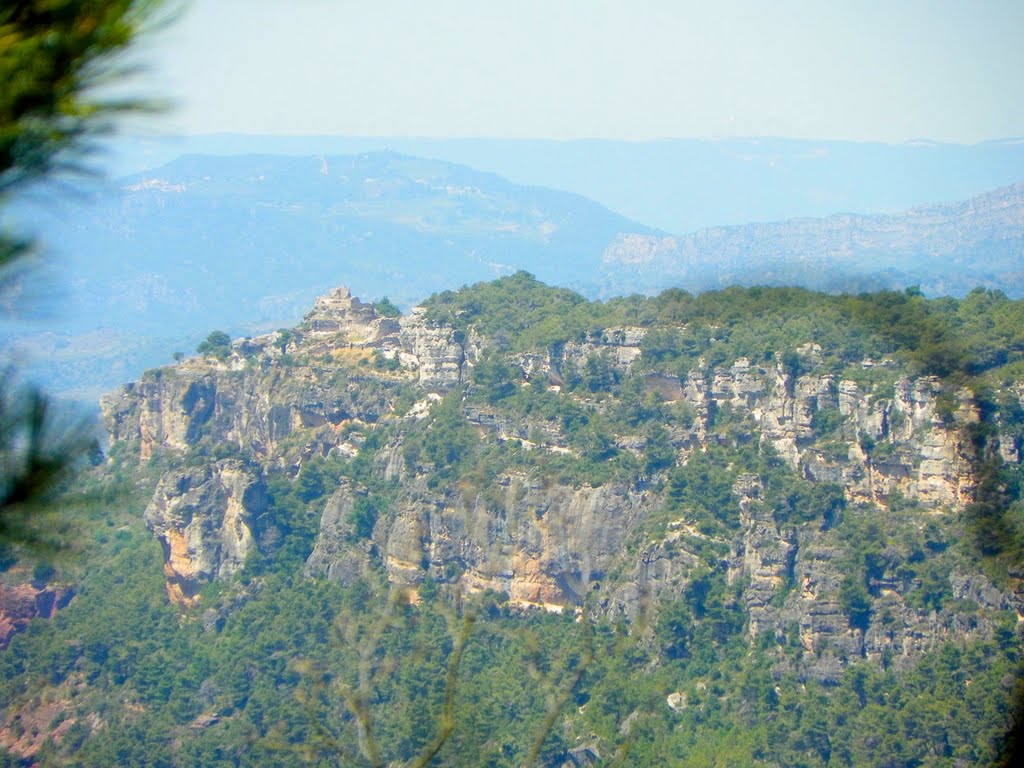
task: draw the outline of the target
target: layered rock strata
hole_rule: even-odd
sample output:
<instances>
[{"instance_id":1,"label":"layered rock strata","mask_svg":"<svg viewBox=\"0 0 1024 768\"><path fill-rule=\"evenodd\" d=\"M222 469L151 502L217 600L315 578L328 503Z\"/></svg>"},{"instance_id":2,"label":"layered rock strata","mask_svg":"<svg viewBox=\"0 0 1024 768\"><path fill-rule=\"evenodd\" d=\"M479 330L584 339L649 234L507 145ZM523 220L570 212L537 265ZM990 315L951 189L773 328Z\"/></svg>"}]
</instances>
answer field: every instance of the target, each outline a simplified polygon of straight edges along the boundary
<instances>
[{"instance_id":1,"label":"layered rock strata","mask_svg":"<svg viewBox=\"0 0 1024 768\"><path fill-rule=\"evenodd\" d=\"M887 618L856 626L842 605L843 549L828 532L833 520L781 525L761 501L764 490L756 476L740 475L732 489L740 512L737 533L716 540L683 518L652 528L665 503L657 484L570 485L507 471L486 486L430 487L426 470L404 460L403 435L455 386L466 383L489 340L430 321L422 309L392 320L340 289L323 298L296 330L236 343L229 360L197 359L155 372L106 400L104 411L113 442L136 445L142 461L158 454L207 457L197 467L172 470L161 480L145 517L164 548L169 596L180 604L193 604L204 583L236 574L251 554L269 546L274 536L266 505L265 476L273 471L293 474L313 456L355 455L369 434L382 425L393 427L373 456L379 477L397 485L393 500L368 533L353 529L353 509L364 490L344 481L326 504L306 574L351 583L379 564L392 581L414 587L429 578L470 591L492 590L516 606L596 611L614 620L648 618L661 602L675 600L709 572L724 573L746 618L747 635L795 643L808 657L807 674L833 681L850 659L878 657L905 664L952 632L990 632L991 621L912 608L905 598L909 586L887 571L872 589L872 615ZM621 372L642 375L646 391L693 414L688 428L674 427L669 437L681 463L712 440L760 441L804 479L840 485L850 507L884 508L895 499L913 502L937 517L962 508L974 497L974 445L966 435L980 413L969 392L960 392L951 408L937 379L898 377L890 361L864 361L864 369L880 369L888 386L867 387L823 371L815 344L799 347L799 373L777 361L737 360L727 366L698 366L682 377L643 370L642 327L603 330L543 353L515 356L527 386L559 388L566 368L580 370L595 353ZM513 418L499 408L467 402L462 414L481 436L534 449L572 453L558 422ZM981 577L950 575L955 598L1000 611L1020 607ZM1001 456L1020 462L1020 440L1007 434L994 437ZM616 438L623 450L640 451L645 439L624 434ZM219 450L248 458L210 460Z\"/></svg>"},{"instance_id":2,"label":"layered rock strata","mask_svg":"<svg viewBox=\"0 0 1024 768\"><path fill-rule=\"evenodd\" d=\"M249 556L256 551L258 539L265 529L262 518L268 503L267 493L259 474L238 461L220 461L204 467L173 470L163 476L145 513L146 523L163 547L168 596L175 602L186 605L194 604L203 585L214 579L229 577L240 571Z\"/></svg>"}]
</instances>

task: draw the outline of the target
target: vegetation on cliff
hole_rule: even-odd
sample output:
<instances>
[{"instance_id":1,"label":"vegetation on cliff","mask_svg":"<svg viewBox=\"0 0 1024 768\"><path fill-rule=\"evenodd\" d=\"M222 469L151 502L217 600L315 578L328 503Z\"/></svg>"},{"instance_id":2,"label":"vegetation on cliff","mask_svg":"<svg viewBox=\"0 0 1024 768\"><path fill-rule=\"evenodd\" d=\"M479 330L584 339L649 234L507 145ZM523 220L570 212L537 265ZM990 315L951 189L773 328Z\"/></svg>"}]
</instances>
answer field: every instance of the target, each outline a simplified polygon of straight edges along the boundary
<instances>
[{"instance_id":1,"label":"vegetation on cliff","mask_svg":"<svg viewBox=\"0 0 1024 768\"><path fill-rule=\"evenodd\" d=\"M218 353L151 374L106 403L113 443L83 518L96 543L54 578L76 583L79 595L53 621L35 623L0 654L5 710L0 740L13 764L27 754L42 765L291 765L301 756L315 765L583 765L987 765L999 761L1019 679L1022 388L1024 304L984 290L960 300L926 300L915 292L833 297L792 289L752 289L590 302L524 274L432 297L424 312L386 324L345 291L326 304L334 312L287 333L217 345Z\"/></svg>"}]
</instances>

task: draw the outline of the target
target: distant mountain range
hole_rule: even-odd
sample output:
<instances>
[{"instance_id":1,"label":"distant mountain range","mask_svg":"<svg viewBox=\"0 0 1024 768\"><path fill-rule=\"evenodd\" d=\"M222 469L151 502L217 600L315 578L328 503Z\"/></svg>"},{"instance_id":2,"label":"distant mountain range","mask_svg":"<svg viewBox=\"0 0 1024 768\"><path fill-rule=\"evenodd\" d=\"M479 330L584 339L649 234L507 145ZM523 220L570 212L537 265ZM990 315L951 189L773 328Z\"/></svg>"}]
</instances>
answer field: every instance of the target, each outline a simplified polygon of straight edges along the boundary
<instances>
[{"instance_id":1,"label":"distant mountain range","mask_svg":"<svg viewBox=\"0 0 1024 768\"><path fill-rule=\"evenodd\" d=\"M116 138L104 167L115 177L157 168L184 154L224 155L267 154L303 157L390 151L455 163L497 174L517 184L559 189L583 195L629 218L677 235L710 227L782 220L797 217L825 217L838 212L891 213L921 205L940 204L963 199L1024 180L1024 138L996 140L970 145L918 141L895 144L762 137L636 141L593 139L564 141L508 139L234 135L222 134L168 138Z\"/></svg>"},{"instance_id":2,"label":"distant mountain range","mask_svg":"<svg viewBox=\"0 0 1024 768\"><path fill-rule=\"evenodd\" d=\"M1012 297L1024 297L1024 184L1016 184L955 204L916 208L899 214L873 215L838 214L825 218L801 218L772 223L706 229L682 236L621 235L606 249L602 271L606 293L622 285L634 291L649 292L677 286L694 292L734 285L796 285L829 292L853 292L901 288L916 284L928 295L962 295L975 286L1000 289Z\"/></svg>"},{"instance_id":3,"label":"distant mountain range","mask_svg":"<svg viewBox=\"0 0 1024 768\"><path fill-rule=\"evenodd\" d=\"M52 267L33 276L26 289L42 296L59 290L44 333L32 326L15 331L25 355L40 360L41 376L51 387L95 394L168 360L173 350L188 352L213 328L243 336L293 324L320 292L345 282L367 298L387 297L405 307L435 292L526 269L553 283L586 290L592 286L606 246L621 232L660 233L579 195L535 187L526 187L460 165L388 153L336 157L242 156L187 156L95 191L89 203L45 196L43 206L26 203L17 211L28 229L40 236Z\"/></svg>"},{"instance_id":4,"label":"distant mountain range","mask_svg":"<svg viewBox=\"0 0 1024 768\"><path fill-rule=\"evenodd\" d=\"M570 286L589 276L610 241L620 232L658 234L656 230L622 217L579 195L513 184L497 176L450 163L386 153L334 157L240 156L185 156L155 170L121 179L116 188L100 192L91 206L66 208L38 224L46 242L64 262L74 289L66 319L68 329L127 324L151 334L179 325L183 312L202 317L203 326L274 327L295 319L324 288L348 281L367 297L386 296L405 306L437 291L526 269L551 282Z\"/></svg>"},{"instance_id":5,"label":"distant mountain range","mask_svg":"<svg viewBox=\"0 0 1024 768\"><path fill-rule=\"evenodd\" d=\"M387 297L405 308L435 292L525 269L549 284L568 286L594 299L677 286L697 291L729 284L796 284L832 291L920 285L929 294L963 294L976 285L999 287L1012 296L1024 295L1024 187L1010 186L961 203L883 214L790 219L777 223L711 228L676 236L629 218L579 194L516 184L502 177L454 163L385 152L352 155L186 155L97 189L84 204L48 190L13 211L42 242L51 268L25 281L26 292L50 296L53 309L45 323L5 328L17 359L35 360L34 374L51 388L89 398L170 359L174 350L188 353L214 328L239 337L293 324L317 294L344 282L365 299ZM708 167L679 182L679 195L686 198L714 171ZM607 172L624 173L621 158L610 157ZM636 188L643 180L623 175L623 189ZM1011 160L1017 145L1009 143L996 148ZM739 196L752 192L733 178ZM583 151L576 143L568 143L568 153Z\"/></svg>"}]
</instances>

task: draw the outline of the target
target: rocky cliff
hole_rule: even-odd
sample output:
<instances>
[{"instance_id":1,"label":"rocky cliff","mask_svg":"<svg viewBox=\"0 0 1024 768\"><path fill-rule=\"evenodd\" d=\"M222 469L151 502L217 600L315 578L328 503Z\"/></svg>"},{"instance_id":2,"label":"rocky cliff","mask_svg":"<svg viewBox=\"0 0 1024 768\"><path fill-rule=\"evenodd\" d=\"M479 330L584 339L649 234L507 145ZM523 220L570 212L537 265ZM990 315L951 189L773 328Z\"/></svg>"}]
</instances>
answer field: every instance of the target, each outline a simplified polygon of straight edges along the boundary
<instances>
[{"instance_id":1,"label":"rocky cliff","mask_svg":"<svg viewBox=\"0 0 1024 768\"><path fill-rule=\"evenodd\" d=\"M872 658L905 665L947 636L992 632L994 611L1021 611L1024 604L957 560L938 577L922 565L948 549L954 524L976 493L979 444L970 428L982 418L974 393L928 376L910 376L893 360L862 360L857 381L828 370L813 339L792 351L797 358L699 364L681 376L649 369L641 351L646 328L627 326L598 329L545 351L514 353L477 333L432 321L424 309L388 319L341 288L320 300L298 329L235 342L227 359L197 358L152 373L106 399L103 410L111 438L146 461L158 456L171 463L145 513L147 524L163 545L169 597L184 606L195 604L203 584L235 575L255 552L271 555L281 535L266 485L271 477L293 478L314 460L361 461L361 475L338 470L333 493L319 503L320 526L305 568L307 576L351 583L379 565L393 582L416 587L427 580L457 586L463 593L490 590L512 606L591 612L617 620L652 622L662 606L694 594L695 621L709 614L699 595L721 589L725 607L738 612L747 636L792 645L802 653L801 669L822 680L835 680L849 659ZM792 515L777 488L731 464L722 525L671 498L678 476L695 455L754 447L796 483L838 489L835 501ZM676 416L664 423L667 454L638 475L583 476L547 470L539 456L596 467L631 461L641 466L655 441L651 423L616 428L594 445L581 443L578 434L611 417L616 398L569 387L567 370L583 370L597 358L616 376L640 383L640 397ZM472 371L489 351L504 355L519 391L545 398L549 409L576 408L577 419L509 407L481 396ZM889 525L891 539L865 560L849 536ZM986 443L1007 461L1020 463L1019 437L996 433ZM466 468L464 443L506 462ZM455 430L435 445L428 442L443 429ZM457 414L442 424L442 403Z\"/></svg>"},{"instance_id":2,"label":"rocky cliff","mask_svg":"<svg viewBox=\"0 0 1024 768\"><path fill-rule=\"evenodd\" d=\"M197 588L214 578L227 578L238 572L256 549L258 540L267 533L268 525L264 515L268 503L267 494L259 472L236 461L216 461L206 466L172 470L163 476L145 513L146 522L163 547L168 594L173 601L188 605L197 601Z\"/></svg>"},{"instance_id":3,"label":"rocky cliff","mask_svg":"<svg viewBox=\"0 0 1024 768\"><path fill-rule=\"evenodd\" d=\"M59 585L41 585L26 583L11 585L0 583L0 650L5 649L8 645L12 636L26 627L31 620L38 618L48 619L53 617L59 609L64 608L74 596L74 589Z\"/></svg>"},{"instance_id":4,"label":"rocky cliff","mask_svg":"<svg viewBox=\"0 0 1024 768\"><path fill-rule=\"evenodd\" d=\"M806 218L705 229L681 236L626 234L618 236L605 250L603 271L608 282L626 279L653 288L676 286L699 290L735 284L795 284L822 290L849 291L920 285L924 291L938 295L965 293L977 285L1000 289L1016 297L1021 294L1022 225L1024 221L1024 184L1015 184L956 204L924 207L898 213L873 215L838 214L824 218Z\"/></svg>"}]
</instances>

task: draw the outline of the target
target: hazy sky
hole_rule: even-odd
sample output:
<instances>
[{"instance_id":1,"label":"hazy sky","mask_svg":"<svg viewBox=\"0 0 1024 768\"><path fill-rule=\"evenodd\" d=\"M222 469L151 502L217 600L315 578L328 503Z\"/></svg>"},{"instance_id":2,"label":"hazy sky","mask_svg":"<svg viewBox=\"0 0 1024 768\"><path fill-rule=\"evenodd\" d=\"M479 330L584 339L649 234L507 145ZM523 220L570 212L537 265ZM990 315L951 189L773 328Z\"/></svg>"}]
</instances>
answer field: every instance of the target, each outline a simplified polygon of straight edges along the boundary
<instances>
[{"instance_id":1,"label":"hazy sky","mask_svg":"<svg viewBox=\"0 0 1024 768\"><path fill-rule=\"evenodd\" d=\"M692 2L675 0L193 0L181 18L145 44L151 85L178 105L155 129L186 133L223 132L465 137L624 138L767 136L894 141L922 138L966 143L1024 135L1024 0L789 0Z\"/></svg>"}]
</instances>

